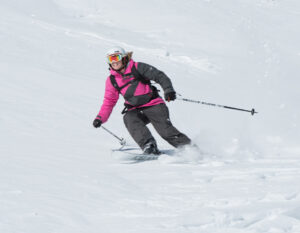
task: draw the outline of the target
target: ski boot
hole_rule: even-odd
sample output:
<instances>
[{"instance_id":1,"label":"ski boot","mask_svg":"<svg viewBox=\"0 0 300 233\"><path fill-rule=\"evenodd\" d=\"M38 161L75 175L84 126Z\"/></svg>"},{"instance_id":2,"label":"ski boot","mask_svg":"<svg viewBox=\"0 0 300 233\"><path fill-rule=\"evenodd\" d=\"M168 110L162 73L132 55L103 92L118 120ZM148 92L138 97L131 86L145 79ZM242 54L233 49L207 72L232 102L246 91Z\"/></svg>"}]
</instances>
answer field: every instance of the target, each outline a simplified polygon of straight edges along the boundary
<instances>
[{"instance_id":1,"label":"ski boot","mask_svg":"<svg viewBox=\"0 0 300 233\"><path fill-rule=\"evenodd\" d=\"M143 149L143 154L146 155L160 155L161 153L157 147L156 143L155 141L151 141L147 143L146 144Z\"/></svg>"}]
</instances>

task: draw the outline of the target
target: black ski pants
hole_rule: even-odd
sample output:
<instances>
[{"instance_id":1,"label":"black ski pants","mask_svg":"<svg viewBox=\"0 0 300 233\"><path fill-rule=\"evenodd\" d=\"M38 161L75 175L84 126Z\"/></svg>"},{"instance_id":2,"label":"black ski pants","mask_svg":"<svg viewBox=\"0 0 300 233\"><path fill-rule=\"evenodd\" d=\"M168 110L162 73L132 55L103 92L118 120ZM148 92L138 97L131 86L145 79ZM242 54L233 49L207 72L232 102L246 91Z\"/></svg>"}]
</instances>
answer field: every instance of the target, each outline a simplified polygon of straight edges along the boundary
<instances>
[{"instance_id":1,"label":"black ski pants","mask_svg":"<svg viewBox=\"0 0 300 233\"><path fill-rule=\"evenodd\" d=\"M159 104L153 106L131 110L126 113L123 118L127 129L132 137L139 146L143 149L146 143L155 140L150 131L146 125L149 123L151 123L160 136L164 139L170 144L175 147L183 146L191 143L191 140L187 136L176 129L172 124L169 118L169 110L165 104Z\"/></svg>"}]
</instances>

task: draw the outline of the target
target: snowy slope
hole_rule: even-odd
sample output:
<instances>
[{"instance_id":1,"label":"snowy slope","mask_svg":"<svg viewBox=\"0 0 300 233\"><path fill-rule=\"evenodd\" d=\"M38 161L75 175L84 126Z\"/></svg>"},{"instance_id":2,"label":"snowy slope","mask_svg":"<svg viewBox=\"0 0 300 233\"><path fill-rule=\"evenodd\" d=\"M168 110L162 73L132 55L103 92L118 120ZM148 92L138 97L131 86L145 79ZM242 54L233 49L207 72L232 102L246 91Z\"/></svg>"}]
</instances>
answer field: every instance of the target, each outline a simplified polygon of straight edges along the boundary
<instances>
[{"instance_id":1,"label":"snowy slope","mask_svg":"<svg viewBox=\"0 0 300 233\"><path fill-rule=\"evenodd\" d=\"M300 3L295 0L284 1L274 0L189 0L111 1L93 0L1 0L0 9L0 131L0 232L11 233L151 232L155 233L180 232L226 232L230 233L241 232L300 232L300 168L299 121L300 111L298 107L300 46L299 20L300 16ZM101 129L94 129L91 124L100 107L104 93L104 82L108 73L104 55L106 50L116 43L133 52L135 60L152 64L169 75L178 93L187 98L248 109L255 108L259 113L254 116L246 113L177 101L168 104L174 124L196 142L204 152L200 154L191 149L177 152L173 157L163 156L157 161L126 165L112 157L111 149L119 146L117 140ZM105 126L134 145L122 123L122 98ZM170 146L154 132L161 149L170 150Z\"/></svg>"}]
</instances>

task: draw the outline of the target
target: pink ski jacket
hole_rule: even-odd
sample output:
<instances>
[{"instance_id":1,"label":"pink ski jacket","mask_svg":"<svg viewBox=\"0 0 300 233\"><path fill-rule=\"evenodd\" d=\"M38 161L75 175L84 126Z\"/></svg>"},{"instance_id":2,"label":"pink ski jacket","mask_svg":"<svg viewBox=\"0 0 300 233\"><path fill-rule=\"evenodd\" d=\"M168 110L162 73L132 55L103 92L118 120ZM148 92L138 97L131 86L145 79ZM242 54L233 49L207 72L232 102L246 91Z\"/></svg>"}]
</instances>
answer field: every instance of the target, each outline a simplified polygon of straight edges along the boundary
<instances>
[{"instance_id":1,"label":"pink ski jacket","mask_svg":"<svg viewBox=\"0 0 300 233\"><path fill-rule=\"evenodd\" d=\"M165 94L174 91L172 84L169 78L161 71L147 64L143 63L136 63L131 59L128 64L124 73L124 74L110 69L110 74L115 76L115 79L119 87L121 87L135 78L131 71L133 66L135 66L139 73L148 79L156 82L160 84L163 89ZM110 76L108 76L106 80L105 93L103 103L98 114L96 118L100 119L104 123L107 121L111 113L119 98L119 93L117 89L111 84ZM134 94L135 96L147 94L152 92L150 86L141 82L139 82ZM163 103L165 103L163 99L159 95L159 97L152 99L146 104L135 107L130 108L129 111L137 108L151 106ZM130 84L120 90L121 95L125 95L126 92L130 85ZM128 104L126 100L125 103Z\"/></svg>"}]
</instances>

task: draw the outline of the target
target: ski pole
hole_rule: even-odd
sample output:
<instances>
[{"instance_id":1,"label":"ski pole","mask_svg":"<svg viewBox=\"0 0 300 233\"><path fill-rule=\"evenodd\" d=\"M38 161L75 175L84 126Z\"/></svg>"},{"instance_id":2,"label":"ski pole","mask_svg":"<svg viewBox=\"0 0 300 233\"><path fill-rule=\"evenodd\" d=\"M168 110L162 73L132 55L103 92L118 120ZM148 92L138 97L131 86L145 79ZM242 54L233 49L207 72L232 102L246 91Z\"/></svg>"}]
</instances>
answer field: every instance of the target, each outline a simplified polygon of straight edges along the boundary
<instances>
[{"instance_id":1,"label":"ski pole","mask_svg":"<svg viewBox=\"0 0 300 233\"><path fill-rule=\"evenodd\" d=\"M259 113L257 112L256 112L254 108L253 108L250 110L243 109L234 107L226 106L217 104L209 103L201 101L193 100L185 98L182 98L180 97L176 99L181 100L183 101L195 103L207 105L216 107L220 107L233 110L237 110L241 111L250 112L252 116L253 115L256 113Z\"/></svg>"},{"instance_id":2,"label":"ski pole","mask_svg":"<svg viewBox=\"0 0 300 233\"><path fill-rule=\"evenodd\" d=\"M126 145L126 142L124 138L121 138L119 137L115 134L103 126L101 126L103 129L113 136L118 139L121 145L124 146Z\"/></svg>"}]
</instances>

